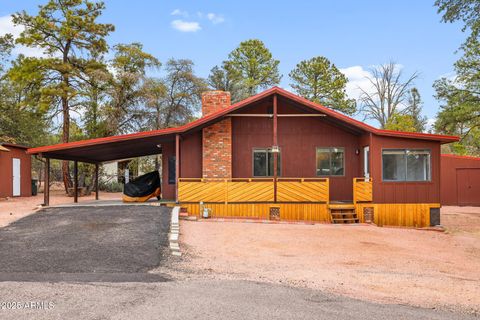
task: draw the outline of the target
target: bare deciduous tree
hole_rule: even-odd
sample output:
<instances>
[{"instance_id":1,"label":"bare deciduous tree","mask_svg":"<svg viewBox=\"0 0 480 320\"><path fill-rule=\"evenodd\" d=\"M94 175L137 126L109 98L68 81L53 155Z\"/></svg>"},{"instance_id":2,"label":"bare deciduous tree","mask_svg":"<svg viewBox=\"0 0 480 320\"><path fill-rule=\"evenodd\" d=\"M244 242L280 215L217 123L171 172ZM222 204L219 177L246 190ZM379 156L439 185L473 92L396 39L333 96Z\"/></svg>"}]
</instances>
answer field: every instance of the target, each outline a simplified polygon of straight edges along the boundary
<instances>
[{"instance_id":1,"label":"bare deciduous tree","mask_svg":"<svg viewBox=\"0 0 480 320\"><path fill-rule=\"evenodd\" d=\"M397 114L403 114L407 112L406 102L409 96L410 89L413 85L415 80L418 76L417 71L403 81L403 73L393 61L374 68L370 71L372 76L367 78L373 88L372 92L368 92L367 90L360 88L361 92L360 101L360 112L364 114L365 119L373 119L377 120L383 129L391 117Z\"/></svg>"},{"instance_id":2,"label":"bare deciduous tree","mask_svg":"<svg viewBox=\"0 0 480 320\"><path fill-rule=\"evenodd\" d=\"M184 124L192 120L196 111L199 109L202 92L208 90L208 86L204 79L196 76L193 69L194 65L192 61L187 59L170 59L166 65L167 74L164 80L164 84L166 87L166 97L163 112L164 117L162 126L165 128Z\"/></svg>"}]
</instances>

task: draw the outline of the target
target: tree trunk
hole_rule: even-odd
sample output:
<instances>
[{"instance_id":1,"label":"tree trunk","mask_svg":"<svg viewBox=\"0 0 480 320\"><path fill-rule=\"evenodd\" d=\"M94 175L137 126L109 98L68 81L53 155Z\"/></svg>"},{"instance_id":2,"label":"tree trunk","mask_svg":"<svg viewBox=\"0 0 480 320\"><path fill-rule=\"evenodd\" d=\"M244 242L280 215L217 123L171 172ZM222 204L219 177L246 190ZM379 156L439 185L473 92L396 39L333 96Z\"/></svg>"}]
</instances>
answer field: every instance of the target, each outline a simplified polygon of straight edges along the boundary
<instances>
[{"instance_id":1,"label":"tree trunk","mask_svg":"<svg viewBox=\"0 0 480 320\"><path fill-rule=\"evenodd\" d=\"M64 91L61 98L62 108L63 124L62 139L62 143L69 143L69 130L70 126L69 109L68 92L65 88L69 88L70 86L68 73L64 73L62 76L64 86ZM74 187L71 178L69 168L69 161L62 161L62 173L65 191L68 195L68 188ZM68 56L71 45L71 41L67 41L65 48L63 52L63 63L66 64L68 63Z\"/></svg>"},{"instance_id":2,"label":"tree trunk","mask_svg":"<svg viewBox=\"0 0 480 320\"><path fill-rule=\"evenodd\" d=\"M68 105L68 101L66 97L62 97L62 112L63 118L62 143L69 143L69 131L70 123ZM68 195L68 188L71 188L73 186L70 174L69 167L69 162L64 160L62 163L62 174L65 191Z\"/></svg>"}]
</instances>

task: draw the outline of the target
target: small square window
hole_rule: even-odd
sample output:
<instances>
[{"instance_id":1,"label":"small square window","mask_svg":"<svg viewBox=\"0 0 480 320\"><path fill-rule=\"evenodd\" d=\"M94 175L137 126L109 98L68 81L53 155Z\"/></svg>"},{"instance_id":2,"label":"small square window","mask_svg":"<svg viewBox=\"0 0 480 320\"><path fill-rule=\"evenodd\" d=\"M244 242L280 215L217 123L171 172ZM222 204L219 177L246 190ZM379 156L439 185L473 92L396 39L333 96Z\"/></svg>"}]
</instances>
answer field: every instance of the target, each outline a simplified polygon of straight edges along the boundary
<instances>
[{"instance_id":1,"label":"small square window","mask_svg":"<svg viewBox=\"0 0 480 320\"><path fill-rule=\"evenodd\" d=\"M326 148L320 147L316 149L316 176L342 176L345 174L344 165L344 148Z\"/></svg>"},{"instance_id":2,"label":"small square window","mask_svg":"<svg viewBox=\"0 0 480 320\"><path fill-rule=\"evenodd\" d=\"M274 174L274 153L269 149L253 149L253 177L272 177ZM281 158L280 153L278 153L277 176L280 176L281 168Z\"/></svg>"}]
</instances>

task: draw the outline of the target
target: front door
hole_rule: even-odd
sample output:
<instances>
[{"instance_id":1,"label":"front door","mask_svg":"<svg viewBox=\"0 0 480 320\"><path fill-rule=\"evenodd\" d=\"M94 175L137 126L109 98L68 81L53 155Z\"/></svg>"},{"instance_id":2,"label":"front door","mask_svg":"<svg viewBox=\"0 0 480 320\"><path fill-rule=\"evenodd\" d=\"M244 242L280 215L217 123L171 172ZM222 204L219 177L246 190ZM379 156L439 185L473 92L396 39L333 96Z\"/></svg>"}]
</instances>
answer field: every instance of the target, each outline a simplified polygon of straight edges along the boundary
<instances>
[{"instance_id":1,"label":"front door","mask_svg":"<svg viewBox=\"0 0 480 320\"><path fill-rule=\"evenodd\" d=\"M367 179L371 178L370 177L370 155L369 146L365 146L363 149L364 165L364 177Z\"/></svg>"},{"instance_id":2,"label":"front door","mask_svg":"<svg viewBox=\"0 0 480 320\"><path fill-rule=\"evenodd\" d=\"M20 167L20 159L16 158L13 158L13 164L12 162L13 168L13 196L20 196L21 192L20 183L21 179L20 172L21 172Z\"/></svg>"}]
</instances>

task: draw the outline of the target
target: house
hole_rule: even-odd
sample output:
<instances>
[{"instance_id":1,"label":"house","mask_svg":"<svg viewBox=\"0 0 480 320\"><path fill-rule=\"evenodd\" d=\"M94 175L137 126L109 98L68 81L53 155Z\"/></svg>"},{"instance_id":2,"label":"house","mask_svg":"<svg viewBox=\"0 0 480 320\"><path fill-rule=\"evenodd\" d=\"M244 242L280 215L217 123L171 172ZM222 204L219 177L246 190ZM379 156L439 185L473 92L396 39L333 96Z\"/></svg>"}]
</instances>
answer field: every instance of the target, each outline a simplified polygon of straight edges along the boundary
<instances>
[{"instance_id":1,"label":"house","mask_svg":"<svg viewBox=\"0 0 480 320\"><path fill-rule=\"evenodd\" d=\"M441 205L480 206L480 158L465 156L446 154L441 155Z\"/></svg>"},{"instance_id":2,"label":"house","mask_svg":"<svg viewBox=\"0 0 480 320\"><path fill-rule=\"evenodd\" d=\"M30 154L40 154L44 157L96 163L141 155L162 154L162 198L178 201L190 214L201 215L206 208L212 216L335 222L359 222L371 220L380 225L425 226L439 223L440 193L440 144L458 141L458 137L419 133L412 133L381 130L320 105L311 102L278 87L275 87L232 105L229 92L213 91L204 93L202 97L202 117L184 126L120 136L96 139L30 149Z\"/></svg>"},{"instance_id":3,"label":"house","mask_svg":"<svg viewBox=\"0 0 480 320\"><path fill-rule=\"evenodd\" d=\"M27 147L20 145L8 143L0 143L0 198L23 196L23 197L32 195L31 184L31 156L27 154Z\"/></svg>"}]
</instances>

